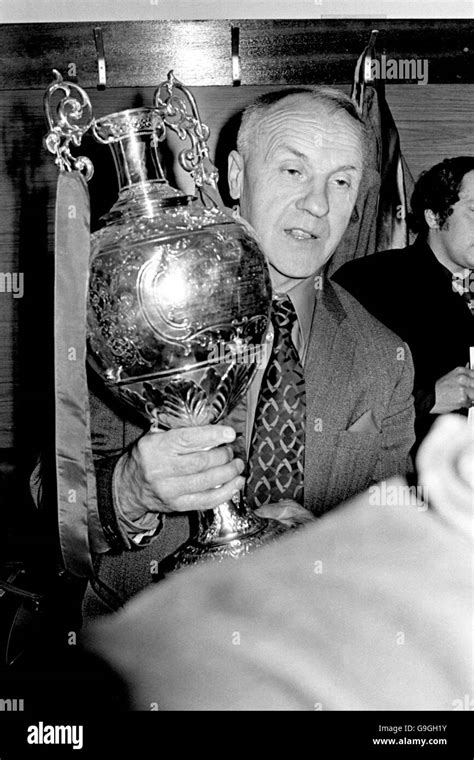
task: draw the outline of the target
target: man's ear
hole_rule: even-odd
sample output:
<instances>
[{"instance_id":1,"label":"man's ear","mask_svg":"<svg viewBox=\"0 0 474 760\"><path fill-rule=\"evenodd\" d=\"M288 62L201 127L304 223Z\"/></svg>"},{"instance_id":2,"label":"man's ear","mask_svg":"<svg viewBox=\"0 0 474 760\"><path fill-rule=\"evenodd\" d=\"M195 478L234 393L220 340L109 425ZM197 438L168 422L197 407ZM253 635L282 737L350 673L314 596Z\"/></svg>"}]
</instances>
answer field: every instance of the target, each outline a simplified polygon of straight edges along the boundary
<instances>
[{"instance_id":1,"label":"man's ear","mask_svg":"<svg viewBox=\"0 0 474 760\"><path fill-rule=\"evenodd\" d=\"M424 214L425 219L426 223L430 229L434 230L440 228L438 216L430 209L425 209Z\"/></svg>"},{"instance_id":2,"label":"man's ear","mask_svg":"<svg viewBox=\"0 0 474 760\"><path fill-rule=\"evenodd\" d=\"M243 184L244 166L244 161L240 153L233 149L228 156L228 182L230 195L234 200L240 198Z\"/></svg>"}]
</instances>

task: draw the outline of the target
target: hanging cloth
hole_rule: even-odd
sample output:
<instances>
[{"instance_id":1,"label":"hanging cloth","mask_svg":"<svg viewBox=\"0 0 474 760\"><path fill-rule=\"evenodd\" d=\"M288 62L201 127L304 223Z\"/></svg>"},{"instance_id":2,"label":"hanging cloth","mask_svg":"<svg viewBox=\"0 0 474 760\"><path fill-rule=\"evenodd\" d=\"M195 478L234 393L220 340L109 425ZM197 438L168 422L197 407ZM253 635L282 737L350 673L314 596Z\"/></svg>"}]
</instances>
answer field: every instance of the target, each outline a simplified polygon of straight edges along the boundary
<instances>
[{"instance_id":1,"label":"hanging cloth","mask_svg":"<svg viewBox=\"0 0 474 760\"><path fill-rule=\"evenodd\" d=\"M378 32L373 30L368 44L356 63L351 97L366 125L369 137L364 171L352 220L331 262L331 272L335 271L346 261L386 249L403 248L410 244L410 235L407 222L408 203L414 187L413 177L401 152L399 134L385 96L385 86L382 79L373 77L374 70L373 63L376 59L375 42Z\"/></svg>"},{"instance_id":2,"label":"hanging cloth","mask_svg":"<svg viewBox=\"0 0 474 760\"><path fill-rule=\"evenodd\" d=\"M55 281L54 285L55 317L54 345L55 403L55 458L59 533L61 549L66 569L82 578L93 574L87 526L98 519L94 469L90 444L89 408L85 366L86 354L86 307L88 287L90 246L90 208L89 195L85 179L79 171L61 171L58 178L56 201L55 234Z\"/></svg>"}]
</instances>

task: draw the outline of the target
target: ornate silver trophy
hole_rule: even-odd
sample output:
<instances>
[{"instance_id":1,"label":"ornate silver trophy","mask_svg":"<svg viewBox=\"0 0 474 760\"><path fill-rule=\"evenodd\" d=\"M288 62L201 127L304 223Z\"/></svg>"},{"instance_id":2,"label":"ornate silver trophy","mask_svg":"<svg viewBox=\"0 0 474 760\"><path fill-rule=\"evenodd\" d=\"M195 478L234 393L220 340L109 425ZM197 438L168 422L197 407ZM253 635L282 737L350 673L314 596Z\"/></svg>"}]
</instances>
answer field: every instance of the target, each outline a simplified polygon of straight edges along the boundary
<instances>
[{"instance_id":1,"label":"ornate silver trophy","mask_svg":"<svg viewBox=\"0 0 474 760\"><path fill-rule=\"evenodd\" d=\"M93 120L90 101L84 89L65 81L57 73L45 96L45 111L50 130L44 141L62 170L80 169L89 180L94 170L89 159L70 155L69 144L78 145L89 128L97 141L111 148L119 182L119 198L103 220L105 224L92 238L88 315L88 361L119 401L131 406L157 430L217 423L231 411L247 389L257 369L258 348L264 344L272 292L266 263L250 227L236 220L230 211L215 204L217 171L209 158L207 139L210 131L201 121L193 95L171 74L156 90L154 106L135 108ZM242 556L285 530L279 522L258 518L240 493L216 509L199 512L199 533L165 563L164 572L204 559ZM192 144L178 155L181 166L190 173L203 201L172 188L165 179L158 151L159 143L166 139L168 129ZM64 94L53 117L51 102L58 89Z\"/></svg>"}]
</instances>

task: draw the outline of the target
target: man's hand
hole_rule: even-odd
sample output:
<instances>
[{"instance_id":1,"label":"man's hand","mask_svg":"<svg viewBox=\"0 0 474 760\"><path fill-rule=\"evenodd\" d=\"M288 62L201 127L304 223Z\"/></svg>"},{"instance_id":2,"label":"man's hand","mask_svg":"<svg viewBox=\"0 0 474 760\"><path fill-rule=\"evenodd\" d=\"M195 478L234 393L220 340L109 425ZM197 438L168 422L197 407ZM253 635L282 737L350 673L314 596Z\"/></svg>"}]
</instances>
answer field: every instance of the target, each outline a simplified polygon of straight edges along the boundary
<instances>
[{"instance_id":1,"label":"man's hand","mask_svg":"<svg viewBox=\"0 0 474 760\"><path fill-rule=\"evenodd\" d=\"M435 387L435 404L431 411L432 414L442 414L451 412L464 407L470 407L474 399L474 370L471 370L467 367L457 367L437 381Z\"/></svg>"},{"instance_id":2,"label":"man's hand","mask_svg":"<svg viewBox=\"0 0 474 760\"><path fill-rule=\"evenodd\" d=\"M261 506L255 510L256 514L263 518L274 519L279 521L286 526L291 528L296 527L316 521L317 518L309 511L291 499L286 499L277 503Z\"/></svg>"},{"instance_id":3,"label":"man's hand","mask_svg":"<svg viewBox=\"0 0 474 760\"><path fill-rule=\"evenodd\" d=\"M117 490L119 494L121 510L128 519L135 522L149 512L180 512L213 508L230 498L235 491L243 488L245 481L240 475L244 468L243 460L235 458L233 450L229 443L236 438L232 427L221 425L205 426L174 429L164 432L153 432L145 434L119 462Z\"/></svg>"}]
</instances>

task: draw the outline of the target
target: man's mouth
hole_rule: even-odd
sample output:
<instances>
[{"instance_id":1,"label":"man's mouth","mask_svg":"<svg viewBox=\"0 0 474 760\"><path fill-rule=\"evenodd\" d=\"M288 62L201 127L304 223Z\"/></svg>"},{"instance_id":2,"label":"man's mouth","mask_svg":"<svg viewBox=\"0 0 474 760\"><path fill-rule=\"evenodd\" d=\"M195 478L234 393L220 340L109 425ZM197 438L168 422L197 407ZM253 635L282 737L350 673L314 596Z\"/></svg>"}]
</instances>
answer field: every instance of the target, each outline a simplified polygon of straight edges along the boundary
<instances>
[{"instance_id":1,"label":"man's mouth","mask_svg":"<svg viewBox=\"0 0 474 760\"><path fill-rule=\"evenodd\" d=\"M301 228L288 228L284 230L286 234L296 240L303 240L318 239L319 236Z\"/></svg>"}]
</instances>

